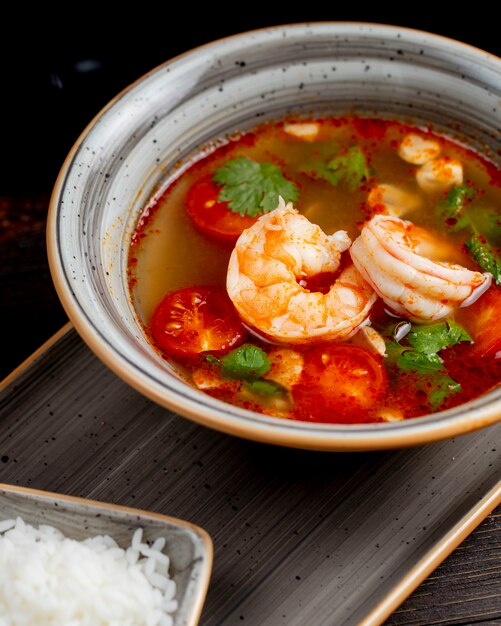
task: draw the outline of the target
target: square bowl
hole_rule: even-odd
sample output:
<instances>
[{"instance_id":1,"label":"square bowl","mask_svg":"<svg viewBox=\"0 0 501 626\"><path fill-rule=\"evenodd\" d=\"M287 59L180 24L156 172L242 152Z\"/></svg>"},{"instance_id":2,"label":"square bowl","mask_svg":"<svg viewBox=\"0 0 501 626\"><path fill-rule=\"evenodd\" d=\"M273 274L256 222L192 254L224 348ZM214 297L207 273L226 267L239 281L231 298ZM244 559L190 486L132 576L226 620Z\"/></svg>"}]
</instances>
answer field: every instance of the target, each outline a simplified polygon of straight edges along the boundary
<instances>
[{"instance_id":1,"label":"square bowl","mask_svg":"<svg viewBox=\"0 0 501 626\"><path fill-rule=\"evenodd\" d=\"M122 506L32 489L0 484L0 521L20 517L31 526L48 525L55 527L67 537L79 541L98 535L109 535L124 549L130 545L134 530L143 528L143 541L148 544L161 536L166 542L163 552L170 558L169 576L176 582L176 599L179 607L172 617L175 626L195 626L199 621L209 582L212 564L212 542L206 531L188 522L160 514Z\"/></svg>"}]
</instances>

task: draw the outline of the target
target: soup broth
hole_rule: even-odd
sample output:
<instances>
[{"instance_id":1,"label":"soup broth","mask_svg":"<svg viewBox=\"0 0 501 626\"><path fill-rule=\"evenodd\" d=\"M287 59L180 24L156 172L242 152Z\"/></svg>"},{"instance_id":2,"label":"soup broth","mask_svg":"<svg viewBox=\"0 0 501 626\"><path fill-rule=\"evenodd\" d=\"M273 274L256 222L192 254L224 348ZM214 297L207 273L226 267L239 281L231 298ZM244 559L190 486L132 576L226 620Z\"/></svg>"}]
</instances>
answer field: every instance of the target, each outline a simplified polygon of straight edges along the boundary
<instances>
[{"instance_id":1,"label":"soup broth","mask_svg":"<svg viewBox=\"0 0 501 626\"><path fill-rule=\"evenodd\" d=\"M206 150L146 207L132 239L129 255L129 284L135 310L153 346L196 387L211 395L240 406L281 418L344 423L401 420L456 406L492 389L501 379L501 331L498 316L501 309L501 278L496 274L501 236L501 192L499 171L478 154L444 136L396 122L352 117L267 123L246 134L232 136L221 146ZM234 246L243 246L239 233L246 227L253 231L275 214L270 209L259 219L251 209L258 194L252 185L272 183L268 203L278 207L280 191L290 192L292 203L301 215L328 235L344 230L352 243L339 253L338 268L298 277L292 288L299 298L312 293L326 294L349 267L366 286L368 300L362 322L350 328L350 313L341 311L347 330L310 330L312 320L306 311L300 336L281 337L265 319L258 323L243 310L240 300L233 298L237 312L226 294L228 267ZM419 258L446 268L461 266L480 283L446 314L427 318L415 309L414 277L401 282L410 304L393 305L381 278L382 298L373 260L364 268L365 249L352 245L371 225L405 231L404 240L419 233ZM202 300L210 319L190 317L192 336L208 323L217 326L205 343L187 345L182 309ZM448 310L451 295L432 292L439 310ZM243 217L228 206L248 198L249 215ZM256 306L262 291L261 277L251 276ZM284 309L275 312L267 299L269 316L283 319ZM170 334L164 343L158 332ZM203 291L194 296L193 287Z\"/></svg>"}]
</instances>

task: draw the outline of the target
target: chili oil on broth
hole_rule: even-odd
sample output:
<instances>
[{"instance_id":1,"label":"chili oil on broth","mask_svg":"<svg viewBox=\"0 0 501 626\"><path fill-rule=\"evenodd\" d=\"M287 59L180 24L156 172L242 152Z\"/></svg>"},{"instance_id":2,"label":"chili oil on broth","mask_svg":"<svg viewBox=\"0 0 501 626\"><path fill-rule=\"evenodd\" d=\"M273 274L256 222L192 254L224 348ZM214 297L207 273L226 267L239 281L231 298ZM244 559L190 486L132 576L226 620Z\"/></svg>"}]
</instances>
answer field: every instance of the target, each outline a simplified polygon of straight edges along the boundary
<instances>
[{"instance_id":1,"label":"chili oil on broth","mask_svg":"<svg viewBox=\"0 0 501 626\"><path fill-rule=\"evenodd\" d=\"M244 156L259 162L272 162L280 167L284 175L299 185L298 210L328 234L343 229L354 240L359 234L362 223L372 215L366 204L369 189L375 182L393 184L419 199L419 208L402 217L427 230L436 237L448 240L450 251L446 260L474 270L478 268L463 245L470 235L462 231L452 232L437 216L436 206L440 196L423 192L416 182L416 167L401 159L397 151L400 141L409 132L428 133L395 121L329 118L317 121L321 128L314 141L303 141L284 132L284 121L264 124L250 133L232 138L187 168L145 212L133 237L129 255L129 285L134 306L147 334L152 314L165 295L181 288L197 285L225 287L227 269L232 246L212 240L197 230L187 214L185 203L188 191L195 182L236 157ZM320 162L326 162L342 147L359 144L368 159L372 178L355 191L331 184L310 174ZM478 191L478 206L498 211L501 204L501 188L490 183L491 171L483 159L468 149L441 136L431 134L441 144L441 155L460 160L463 166L464 180ZM468 359L468 346L462 345L447 350L447 361L460 378L463 390L445 402L440 410L462 403L492 388L500 379L499 360L487 373L458 366L459 360ZM246 391L235 392L239 385L230 382L218 389L206 390L212 395L234 404L280 417L310 419L296 413L290 398L263 398ZM413 417L431 412L421 393L409 394L405 390L414 383L411 377L388 371L389 382L387 395L379 405L390 408L390 413ZM457 310L453 317L468 331L475 326L476 306ZM381 326L395 322L379 300L370 317ZM381 421L380 412L374 410L339 421ZM175 366L193 383L193 366L178 361ZM251 335L248 340L267 351L271 345ZM309 348L293 346L299 353Z\"/></svg>"}]
</instances>

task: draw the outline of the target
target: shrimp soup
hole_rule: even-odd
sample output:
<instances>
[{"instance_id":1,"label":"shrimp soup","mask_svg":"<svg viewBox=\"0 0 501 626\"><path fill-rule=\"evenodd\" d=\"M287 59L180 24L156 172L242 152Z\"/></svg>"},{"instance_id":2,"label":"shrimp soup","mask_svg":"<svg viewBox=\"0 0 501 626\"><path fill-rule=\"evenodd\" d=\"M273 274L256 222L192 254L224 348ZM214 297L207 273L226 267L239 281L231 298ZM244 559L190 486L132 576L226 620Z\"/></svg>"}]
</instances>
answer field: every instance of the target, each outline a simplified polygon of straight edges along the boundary
<instances>
[{"instance_id":1,"label":"shrimp soup","mask_svg":"<svg viewBox=\"0 0 501 626\"><path fill-rule=\"evenodd\" d=\"M131 241L128 268L130 292L139 319L153 347L193 385L211 396L256 411L281 418L342 423L397 421L453 407L485 393L501 381L501 327L498 317L501 306L501 173L484 157L442 135L394 121L353 117L271 122L203 149L145 209Z\"/></svg>"}]
</instances>

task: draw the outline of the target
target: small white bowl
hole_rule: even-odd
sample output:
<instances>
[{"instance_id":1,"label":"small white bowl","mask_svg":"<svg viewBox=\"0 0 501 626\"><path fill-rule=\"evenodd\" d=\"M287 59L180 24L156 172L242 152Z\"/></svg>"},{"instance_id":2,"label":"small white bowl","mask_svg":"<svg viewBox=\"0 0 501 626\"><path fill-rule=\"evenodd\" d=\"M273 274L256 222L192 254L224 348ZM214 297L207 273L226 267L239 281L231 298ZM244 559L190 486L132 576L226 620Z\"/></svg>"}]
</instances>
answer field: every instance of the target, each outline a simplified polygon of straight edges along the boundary
<instances>
[{"instance_id":1,"label":"small white bowl","mask_svg":"<svg viewBox=\"0 0 501 626\"><path fill-rule=\"evenodd\" d=\"M163 515L142 510L32 489L17 487L0 483L0 522L19 517L32 526L47 525L55 527L67 537L79 541L98 535L109 535L124 549L130 545L133 533L138 528L143 528L143 541L153 541L160 536L166 539L164 551L170 558L170 576L176 583L176 598L179 607L173 615L174 626L194 626L198 623L208 588L212 565L212 543L208 534L202 529L187 522Z\"/></svg>"},{"instance_id":2,"label":"small white bowl","mask_svg":"<svg viewBox=\"0 0 501 626\"><path fill-rule=\"evenodd\" d=\"M454 409L397 423L355 425L313 424L264 416L218 401L189 386L148 344L132 306L126 280L126 263L130 236L141 211L150 196L170 179L175 163L188 160L204 143L237 129L246 130L267 119L305 112L340 114L347 112L433 123L434 127L465 140L500 164L499 143L501 84L501 60L471 46L419 31L380 25L349 23L317 23L270 28L231 37L194 50L161 65L116 97L87 127L66 159L54 189L49 215L48 240L50 267L61 301L79 333L97 355L124 380L150 398L202 424L243 437L295 447L330 450L379 449L415 445L468 432L501 419L501 388Z\"/></svg>"}]
</instances>

